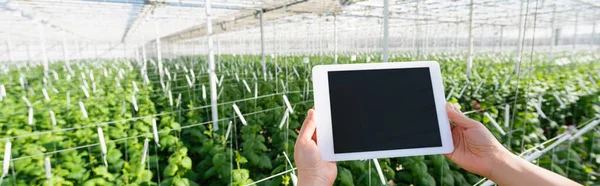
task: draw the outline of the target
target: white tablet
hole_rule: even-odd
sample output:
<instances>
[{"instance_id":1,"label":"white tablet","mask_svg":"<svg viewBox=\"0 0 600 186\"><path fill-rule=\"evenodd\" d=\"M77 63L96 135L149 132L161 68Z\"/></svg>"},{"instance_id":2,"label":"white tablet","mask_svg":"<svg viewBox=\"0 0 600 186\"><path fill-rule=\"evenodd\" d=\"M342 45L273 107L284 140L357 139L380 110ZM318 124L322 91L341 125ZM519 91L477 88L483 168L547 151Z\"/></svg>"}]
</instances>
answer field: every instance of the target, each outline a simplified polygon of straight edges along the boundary
<instances>
[{"instance_id":1,"label":"white tablet","mask_svg":"<svg viewBox=\"0 0 600 186\"><path fill-rule=\"evenodd\" d=\"M329 65L314 66L313 71L315 114L318 145L323 159L329 161L356 160L367 159L451 153L454 149L449 122L446 111L444 91L440 69L437 61L419 62L381 63Z\"/></svg>"}]
</instances>

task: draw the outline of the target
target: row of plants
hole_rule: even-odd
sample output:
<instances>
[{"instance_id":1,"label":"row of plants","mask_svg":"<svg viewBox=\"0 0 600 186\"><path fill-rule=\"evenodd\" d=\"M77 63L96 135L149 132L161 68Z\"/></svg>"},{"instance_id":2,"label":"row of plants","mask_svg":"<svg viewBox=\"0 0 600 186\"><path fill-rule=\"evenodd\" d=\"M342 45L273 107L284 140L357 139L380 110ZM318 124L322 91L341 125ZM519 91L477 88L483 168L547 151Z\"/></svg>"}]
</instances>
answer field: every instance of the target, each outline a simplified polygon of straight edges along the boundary
<instances>
[{"instance_id":1,"label":"row of plants","mask_svg":"<svg viewBox=\"0 0 600 186\"><path fill-rule=\"evenodd\" d=\"M188 56L171 59L142 61L116 60L91 63L81 62L68 67L63 63L56 63L50 67L57 72L45 76L42 68L14 69L0 76L9 96L0 102L0 138L10 140L13 144L11 170L1 184L32 185L53 184L78 185L245 185L292 168L284 154L292 155L294 143L307 109L313 107L310 76L311 67L320 64L329 64L335 61L332 56L274 56L267 58L267 71L263 74L260 56L222 55L216 68L219 124L213 125L211 116L208 66L202 56ZM598 73L600 66L592 61L561 65L548 61L544 54L525 55L519 76L514 73L514 59L511 54L486 54L475 57L473 73L467 77L463 54L432 54L426 58L440 62L449 101L460 104L465 111L476 111L469 116L487 125L496 137L515 153L519 153L564 132L566 126L581 124L595 117L598 110ZM387 181L399 185L459 185L474 184L482 178L465 171L441 155L385 159L378 160ZM552 153L541 157L536 163L584 184L598 184L594 176L599 168L598 155L600 151L597 133L587 133L582 140L563 145ZM371 161L338 162L338 176L335 185L382 185ZM338 57L338 63L358 63L371 62L381 58L376 54L365 53ZM258 185L292 185L292 174L285 174L259 183ZM97 132L97 126L102 127L107 146L107 168L104 164ZM423 58L409 53L398 53L391 56L391 61L413 61ZM47 181L44 171L44 157L51 157L53 177ZM286 110L282 95L287 95L295 111L282 123ZM28 124L28 107L22 96L33 102L35 124ZM500 124L507 134L503 136L482 113L487 112ZM233 104L238 106L248 124L243 124L233 110ZM504 123L504 107L510 105L510 123ZM153 140L152 119L156 119L158 143ZM147 159L142 163L145 138L149 140ZM83 117L78 101L84 102L89 118ZM57 122L54 127L48 113L49 109L55 112ZM46 89L52 101L46 101L40 89ZM25 77L25 91L18 80ZM135 95L138 111L133 106L132 95ZM88 87L90 98L86 96L82 86ZM4 143L0 143L0 151L4 152ZM541 104L541 113L534 105ZM94 86L89 74L94 77ZM66 92L70 94L67 101Z\"/></svg>"}]
</instances>

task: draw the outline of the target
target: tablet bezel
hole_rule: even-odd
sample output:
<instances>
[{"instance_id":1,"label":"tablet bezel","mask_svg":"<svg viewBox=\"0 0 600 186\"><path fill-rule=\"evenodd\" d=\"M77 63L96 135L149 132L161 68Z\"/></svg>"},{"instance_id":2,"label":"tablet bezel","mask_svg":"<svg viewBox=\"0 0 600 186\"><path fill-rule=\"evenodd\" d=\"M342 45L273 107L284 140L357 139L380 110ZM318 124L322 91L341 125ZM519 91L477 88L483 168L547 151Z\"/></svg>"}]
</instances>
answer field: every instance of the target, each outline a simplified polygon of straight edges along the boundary
<instances>
[{"instance_id":1,"label":"tablet bezel","mask_svg":"<svg viewBox=\"0 0 600 186\"><path fill-rule=\"evenodd\" d=\"M440 68L438 63L434 61L420 61L418 62L409 62L354 64L320 65L313 67L312 72L313 76L315 115L314 117L317 130L317 137L318 145L322 158L327 161L335 161L354 160L397 157L438 154L445 154L453 152L454 148L449 121L447 116L445 104L446 102L445 95ZM442 146L438 147L415 148L394 150L373 151L346 153L334 153L330 101L328 72L333 71L349 71L368 70L391 69L422 68L425 67L429 68L433 91Z\"/></svg>"}]
</instances>

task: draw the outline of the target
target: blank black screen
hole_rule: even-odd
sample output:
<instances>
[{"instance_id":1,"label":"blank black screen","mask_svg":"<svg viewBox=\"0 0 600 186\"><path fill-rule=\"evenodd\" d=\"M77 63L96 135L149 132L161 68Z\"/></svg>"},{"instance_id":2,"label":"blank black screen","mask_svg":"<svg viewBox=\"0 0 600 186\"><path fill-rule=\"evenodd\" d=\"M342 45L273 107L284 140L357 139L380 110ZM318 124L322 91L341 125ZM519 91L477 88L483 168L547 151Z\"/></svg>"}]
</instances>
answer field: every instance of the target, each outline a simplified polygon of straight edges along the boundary
<instances>
[{"instance_id":1,"label":"blank black screen","mask_svg":"<svg viewBox=\"0 0 600 186\"><path fill-rule=\"evenodd\" d=\"M407 68L403 69L364 70L350 71L328 71L331 111L334 148L335 153L344 153L415 148L432 147L441 147L441 140L429 68Z\"/></svg>"}]
</instances>

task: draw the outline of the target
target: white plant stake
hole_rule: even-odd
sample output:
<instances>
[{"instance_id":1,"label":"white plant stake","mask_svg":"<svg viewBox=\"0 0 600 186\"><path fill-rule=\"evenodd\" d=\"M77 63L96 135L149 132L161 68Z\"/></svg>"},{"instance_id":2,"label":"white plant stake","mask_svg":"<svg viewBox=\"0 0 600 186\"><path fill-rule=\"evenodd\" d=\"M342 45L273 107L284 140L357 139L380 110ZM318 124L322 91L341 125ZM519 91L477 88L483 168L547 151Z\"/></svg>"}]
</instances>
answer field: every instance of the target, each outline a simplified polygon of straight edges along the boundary
<instances>
[{"instance_id":1,"label":"white plant stake","mask_svg":"<svg viewBox=\"0 0 600 186\"><path fill-rule=\"evenodd\" d=\"M300 76L298 72L295 67L296 66L292 66L293 71L297 78L300 78Z\"/></svg>"},{"instance_id":2,"label":"white plant stake","mask_svg":"<svg viewBox=\"0 0 600 186\"><path fill-rule=\"evenodd\" d=\"M254 91L254 98L257 99L258 99L258 85L257 84L259 83L255 82Z\"/></svg>"},{"instance_id":3,"label":"white plant stake","mask_svg":"<svg viewBox=\"0 0 600 186\"><path fill-rule=\"evenodd\" d=\"M548 119L548 115L547 117L546 115L542 109L542 96L539 96L538 99L538 104L534 105L535 109L540 117L545 118L543 119Z\"/></svg>"},{"instance_id":4,"label":"white plant stake","mask_svg":"<svg viewBox=\"0 0 600 186\"><path fill-rule=\"evenodd\" d=\"M454 93L454 87L452 87L450 91L447 95L446 99L447 101L451 98Z\"/></svg>"},{"instance_id":5,"label":"white plant stake","mask_svg":"<svg viewBox=\"0 0 600 186\"><path fill-rule=\"evenodd\" d=\"M378 161L378 159L373 159L374 164L380 178L382 185L386 185L385 178L383 174L382 170Z\"/></svg>"},{"instance_id":6,"label":"white plant stake","mask_svg":"<svg viewBox=\"0 0 600 186\"><path fill-rule=\"evenodd\" d=\"M4 85L2 84L0 84L0 100L1 102L6 95L6 90Z\"/></svg>"},{"instance_id":7,"label":"white plant stake","mask_svg":"<svg viewBox=\"0 0 600 186\"><path fill-rule=\"evenodd\" d=\"M11 142L7 140L7 141L5 144L4 152L3 167L3 173L1 177L2 178L4 178L8 173L8 171L11 159L11 148L12 144Z\"/></svg>"},{"instance_id":8,"label":"white plant stake","mask_svg":"<svg viewBox=\"0 0 600 186\"><path fill-rule=\"evenodd\" d=\"M289 116L289 109L286 109L284 113L284 115L279 125L279 129L282 129L283 126L286 122Z\"/></svg>"},{"instance_id":9,"label":"white plant stake","mask_svg":"<svg viewBox=\"0 0 600 186\"><path fill-rule=\"evenodd\" d=\"M90 96L88 91L86 87L82 85L83 86L80 86L84 93L86 97L87 98L91 97Z\"/></svg>"},{"instance_id":10,"label":"white plant stake","mask_svg":"<svg viewBox=\"0 0 600 186\"><path fill-rule=\"evenodd\" d=\"M287 107L289 111L289 112L293 114L294 112L292 107L286 95L283 95L283 99L285 104Z\"/></svg>"},{"instance_id":11,"label":"white plant stake","mask_svg":"<svg viewBox=\"0 0 600 186\"><path fill-rule=\"evenodd\" d=\"M485 112L484 115L489 119L492 124L501 134L502 135L506 135L506 133L496 121L488 112Z\"/></svg>"},{"instance_id":12,"label":"white plant stake","mask_svg":"<svg viewBox=\"0 0 600 186\"><path fill-rule=\"evenodd\" d=\"M227 130L226 131L225 138L222 144L225 145L229 136L231 131L232 122L231 120L228 124Z\"/></svg>"},{"instance_id":13,"label":"white plant stake","mask_svg":"<svg viewBox=\"0 0 600 186\"><path fill-rule=\"evenodd\" d=\"M134 109L137 113L138 109L137 101L135 95L135 94L132 94L132 103L134 107Z\"/></svg>"},{"instance_id":14,"label":"white plant stake","mask_svg":"<svg viewBox=\"0 0 600 186\"><path fill-rule=\"evenodd\" d=\"M50 159L51 158L47 157L45 159L45 173L46 177L48 180L52 178L51 169L51 164Z\"/></svg>"},{"instance_id":15,"label":"white plant stake","mask_svg":"<svg viewBox=\"0 0 600 186\"><path fill-rule=\"evenodd\" d=\"M29 107L28 112L28 123L29 125L33 125L34 124L33 121L34 123L33 118L34 114L33 109L32 107Z\"/></svg>"},{"instance_id":16,"label":"white plant stake","mask_svg":"<svg viewBox=\"0 0 600 186\"><path fill-rule=\"evenodd\" d=\"M52 126L56 126L57 122L56 123L55 113L51 110L50 109L49 113L51 120L51 122Z\"/></svg>"},{"instance_id":17,"label":"white plant stake","mask_svg":"<svg viewBox=\"0 0 600 186\"><path fill-rule=\"evenodd\" d=\"M223 82L224 79L224 75L222 75L218 82L218 86L221 86Z\"/></svg>"},{"instance_id":18,"label":"white plant stake","mask_svg":"<svg viewBox=\"0 0 600 186\"><path fill-rule=\"evenodd\" d=\"M168 91L167 95L168 93L169 102L170 106L173 106L173 100L171 90L168 90Z\"/></svg>"},{"instance_id":19,"label":"white plant stake","mask_svg":"<svg viewBox=\"0 0 600 186\"><path fill-rule=\"evenodd\" d=\"M103 130L100 126L97 127L99 140L100 141L100 145L102 153L104 163L107 168L108 166L106 158L107 150L106 144L104 139Z\"/></svg>"},{"instance_id":20,"label":"white plant stake","mask_svg":"<svg viewBox=\"0 0 600 186\"><path fill-rule=\"evenodd\" d=\"M193 86L193 84L188 75L186 75L186 79L190 88L194 87Z\"/></svg>"},{"instance_id":21,"label":"white plant stake","mask_svg":"<svg viewBox=\"0 0 600 186\"><path fill-rule=\"evenodd\" d=\"M22 76L19 78L22 89L25 90L25 80L23 76Z\"/></svg>"},{"instance_id":22,"label":"white plant stake","mask_svg":"<svg viewBox=\"0 0 600 186\"><path fill-rule=\"evenodd\" d=\"M206 88L204 84L202 86L202 96L203 100L206 100L206 95L207 97L206 92Z\"/></svg>"},{"instance_id":23,"label":"white plant stake","mask_svg":"<svg viewBox=\"0 0 600 186\"><path fill-rule=\"evenodd\" d=\"M154 140L157 146L160 147L159 140L158 132L157 128L156 119L154 118L152 118L152 127L154 138Z\"/></svg>"},{"instance_id":24,"label":"white plant stake","mask_svg":"<svg viewBox=\"0 0 600 186\"><path fill-rule=\"evenodd\" d=\"M247 122L241 112L236 104L235 103L232 105L235 112L237 114L243 125L247 125Z\"/></svg>"},{"instance_id":25,"label":"white plant stake","mask_svg":"<svg viewBox=\"0 0 600 186\"><path fill-rule=\"evenodd\" d=\"M165 74L166 74L169 81L173 80L172 79L167 67L165 67Z\"/></svg>"},{"instance_id":26,"label":"white plant stake","mask_svg":"<svg viewBox=\"0 0 600 186\"><path fill-rule=\"evenodd\" d=\"M510 104L506 104L505 106L504 121L504 126L508 128L509 127L510 119Z\"/></svg>"},{"instance_id":27,"label":"white plant stake","mask_svg":"<svg viewBox=\"0 0 600 186\"><path fill-rule=\"evenodd\" d=\"M558 93L554 92L552 93L555 98L560 105L560 107L564 107L566 106L564 102L562 100L557 94Z\"/></svg>"},{"instance_id":28,"label":"white plant stake","mask_svg":"<svg viewBox=\"0 0 600 186\"><path fill-rule=\"evenodd\" d=\"M139 92L139 90L135 81L132 81L133 89L134 87L134 92Z\"/></svg>"},{"instance_id":29,"label":"white plant stake","mask_svg":"<svg viewBox=\"0 0 600 186\"><path fill-rule=\"evenodd\" d=\"M82 114L84 118L88 118L88 115L85 107L83 102L80 101L79 104L80 108L82 112Z\"/></svg>"},{"instance_id":30,"label":"white plant stake","mask_svg":"<svg viewBox=\"0 0 600 186\"><path fill-rule=\"evenodd\" d=\"M469 84L465 84L461 90L458 96L457 97L457 98L461 98L466 89L468 85Z\"/></svg>"},{"instance_id":31,"label":"white plant stake","mask_svg":"<svg viewBox=\"0 0 600 186\"><path fill-rule=\"evenodd\" d=\"M287 90L287 87L282 79L280 79L280 82L282 86L284 92L288 91Z\"/></svg>"},{"instance_id":32,"label":"white plant stake","mask_svg":"<svg viewBox=\"0 0 600 186\"><path fill-rule=\"evenodd\" d=\"M242 79L242 81L245 86L246 90L250 93L252 93L251 89L250 88L245 79Z\"/></svg>"},{"instance_id":33,"label":"white plant stake","mask_svg":"<svg viewBox=\"0 0 600 186\"><path fill-rule=\"evenodd\" d=\"M50 102L51 101L48 94L47 90L44 88L43 87L42 92L44 97L46 101Z\"/></svg>"},{"instance_id":34,"label":"white plant stake","mask_svg":"<svg viewBox=\"0 0 600 186\"><path fill-rule=\"evenodd\" d=\"M57 75L56 71L53 70L52 72L55 80L58 81L59 80L58 73Z\"/></svg>"},{"instance_id":35,"label":"white plant stake","mask_svg":"<svg viewBox=\"0 0 600 186\"><path fill-rule=\"evenodd\" d=\"M67 91L66 94L67 104L67 108L70 108L70 91Z\"/></svg>"},{"instance_id":36,"label":"white plant stake","mask_svg":"<svg viewBox=\"0 0 600 186\"><path fill-rule=\"evenodd\" d=\"M24 96L21 97L24 102L25 102L28 107L31 107L32 106L29 100Z\"/></svg>"},{"instance_id":37,"label":"white plant stake","mask_svg":"<svg viewBox=\"0 0 600 186\"><path fill-rule=\"evenodd\" d=\"M181 93L179 93L178 96L176 104L176 107L179 107L181 102Z\"/></svg>"},{"instance_id":38,"label":"white plant stake","mask_svg":"<svg viewBox=\"0 0 600 186\"><path fill-rule=\"evenodd\" d=\"M149 139L147 138L146 137L144 141L143 152L141 160L141 164L143 170L144 168L147 156L149 143Z\"/></svg>"},{"instance_id":39,"label":"white plant stake","mask_svg":"<svg viewBox=\"0 0 600 186\"><path fill-rule=\"evenodd\" d=\"M239 77L237 71L235 74L235 78L238 83L239 81Z\"/></svg>"}]
</instances>

